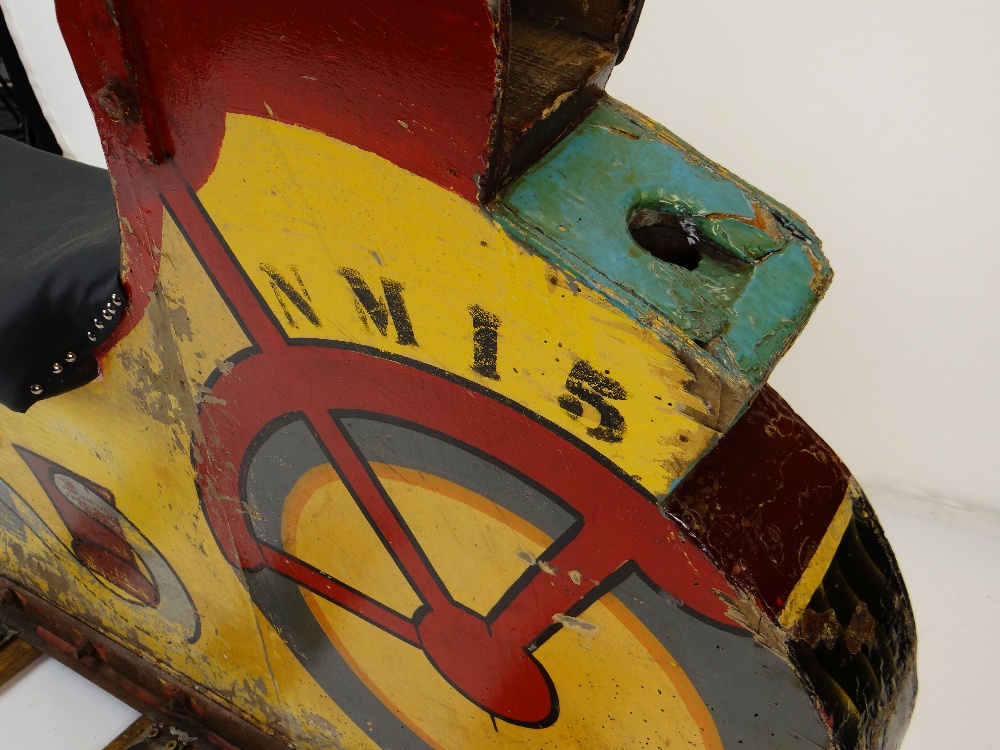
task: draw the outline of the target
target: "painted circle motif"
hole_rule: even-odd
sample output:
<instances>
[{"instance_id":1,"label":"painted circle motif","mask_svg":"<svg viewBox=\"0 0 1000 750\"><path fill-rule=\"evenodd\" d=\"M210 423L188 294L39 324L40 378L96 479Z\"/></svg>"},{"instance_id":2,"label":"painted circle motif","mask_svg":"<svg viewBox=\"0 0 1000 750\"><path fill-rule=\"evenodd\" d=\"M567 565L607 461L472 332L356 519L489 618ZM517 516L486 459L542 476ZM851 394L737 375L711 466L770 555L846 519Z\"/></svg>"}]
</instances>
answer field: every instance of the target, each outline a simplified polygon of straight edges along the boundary
<instances>
[{"instance_id":1,"label":"painted circle motif","mask_svg":"<svg viewBox=\"0 0 1000 750\"><path fill-rule=\"evenodd\" d=\"M647 496L567 435L472 386L408 363L335 347L291 345L281 358L285 371L304 374L280 390L266 387L273 357L265 353L248 356L212 387L220 404L206 404L201 415L209 440L221 440L230 456L243 457L239 472L216 471L206 462L201 468L202 496L217 539L230 560L244 569L251 597L302 664L346 714L384 747L564 747L581 738L608 747L684 746L722 749L733 737L746 735L741 718L716 709L733 681L720 675L753 669L770 656L729 623L715 590L730 592L722 577ZM759 700L768 701L780 687L762 685Z\"/></svg>"}]
</instances>

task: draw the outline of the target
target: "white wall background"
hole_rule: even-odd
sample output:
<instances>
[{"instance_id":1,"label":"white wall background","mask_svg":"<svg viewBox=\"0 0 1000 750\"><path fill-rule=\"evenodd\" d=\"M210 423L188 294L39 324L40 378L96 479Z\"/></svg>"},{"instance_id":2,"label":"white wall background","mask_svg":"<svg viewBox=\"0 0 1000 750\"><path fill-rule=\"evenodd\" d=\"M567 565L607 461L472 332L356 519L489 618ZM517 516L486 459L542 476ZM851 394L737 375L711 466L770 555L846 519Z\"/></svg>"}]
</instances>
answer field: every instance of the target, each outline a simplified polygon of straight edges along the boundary
<instances>
[{"instance_id":1,"label":"white wall background","mask_svg":"<svg viewBox=\"0 0 1000 750\"><path fill-rule=\"evenodd\" d=\"M668 126L695 147L803 215L822 238L836 273L834 284L801 338L774 374L772 382L866 483L1000 511L1000 474L997 470L1000 368L1000 244L994 224L1000 219L1000 5L986 0L647 0L632 50L612 78L608 91Z\"/></svg>"},{"instance_id":2,"label":"white wall background","mask_svg":"<svg viewBox=\"0 0 1000 750\"><path fill-rule=\"evenodd\" d=\"M0 0L0 8L20 54L35 95L65 155L80 161L104 167L106 163L93 117L77 77L57 24L53 0Z\"/></svg>"}]
</instances>

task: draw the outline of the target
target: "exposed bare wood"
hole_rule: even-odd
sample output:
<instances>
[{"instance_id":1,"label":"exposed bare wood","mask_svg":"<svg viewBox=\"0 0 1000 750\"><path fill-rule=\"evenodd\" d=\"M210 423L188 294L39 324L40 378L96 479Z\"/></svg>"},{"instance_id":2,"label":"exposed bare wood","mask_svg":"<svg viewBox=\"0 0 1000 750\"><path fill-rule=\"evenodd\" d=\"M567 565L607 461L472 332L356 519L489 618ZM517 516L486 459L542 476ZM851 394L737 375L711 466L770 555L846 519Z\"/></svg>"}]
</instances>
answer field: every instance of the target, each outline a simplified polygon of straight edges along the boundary
<instances>
[{"instance_id":1,"label":"exposed bare wood","mask_svg":"<svg viewBox=\"0 0 1000 750\"><path fill-rule=\"evenodd\" d=\"M153 722L151 719L145 716L140 716L120 734L107 745L104 750L125 750L129 747L145 734Z\"/></svg>"},{"instance_id":2,"label":"exposed bare wood","mask_svg":"<svg viewBox=\"0 0 1000 750\"><path fill-rule=\"evenodd\" d=\"M608 46L578 33L525 18L514 17L511 38L509 89L505 112L505 121L509 127L528 125L540 118L565 94L576 89L613 61L613 54Z\"/></svg>"},{"instance_id":3,"label":"exposed bare wood","mask_svg":"<svg viewBox=\"0 0 1000 750\"><path fill-rule=\"evenodd\" d=\"M566 25L528 15L515 14L512 19L510 39L508 82L502 113L499 184L512 179L550 147L563 133L586 115L596 102L615 63L617 53L613 43L599 41Z\"/></svg>"},{"instance_id":4,"label":"exposed bare wood","mask_svg":"<svg viewBox=\"0 0 1000 750\"><path fill-rule=\"evenodd\" d=\"M40 651L19 638L15 637L0 646L0 686L4 685L42 655Z\"/></svg>"},{"instance_id":5,"label":"exposed bare wood","mask_svg":"<svg viewBox=\"0 0 1000 750\"><path fill-rule=\"evenodd\" d=\"M615 39L621 26L628 14L630 3L619 0L593 0L587 3L581 3L577 0L515 0L512 4L512 9L515 14L519 14L591 36L602 41L609 42Z\"/></svg>"}]
</instances>

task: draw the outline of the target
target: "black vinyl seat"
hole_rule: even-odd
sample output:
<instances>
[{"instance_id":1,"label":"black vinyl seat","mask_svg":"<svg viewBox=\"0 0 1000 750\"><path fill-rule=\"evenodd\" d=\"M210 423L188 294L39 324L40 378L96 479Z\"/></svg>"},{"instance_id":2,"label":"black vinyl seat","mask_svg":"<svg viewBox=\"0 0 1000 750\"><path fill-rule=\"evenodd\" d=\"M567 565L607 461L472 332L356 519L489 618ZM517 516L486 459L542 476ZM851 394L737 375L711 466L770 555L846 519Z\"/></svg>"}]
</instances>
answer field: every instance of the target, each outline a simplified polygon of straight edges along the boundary
<instances>
[{"instance_id":1,"label":"black vinyl seat","mask_svg":"<svg viewBox=\"0 0 1000 750\"><path fill-rule=\"evenodd\" d=\"M78 387L97 377L98 367L93 352L110 334L122 316L126 300L120 280L120 233L115 201L107 171L41 151L0 136L0 404L21 413L37 401Z\"/></svg>"}]
</instances>

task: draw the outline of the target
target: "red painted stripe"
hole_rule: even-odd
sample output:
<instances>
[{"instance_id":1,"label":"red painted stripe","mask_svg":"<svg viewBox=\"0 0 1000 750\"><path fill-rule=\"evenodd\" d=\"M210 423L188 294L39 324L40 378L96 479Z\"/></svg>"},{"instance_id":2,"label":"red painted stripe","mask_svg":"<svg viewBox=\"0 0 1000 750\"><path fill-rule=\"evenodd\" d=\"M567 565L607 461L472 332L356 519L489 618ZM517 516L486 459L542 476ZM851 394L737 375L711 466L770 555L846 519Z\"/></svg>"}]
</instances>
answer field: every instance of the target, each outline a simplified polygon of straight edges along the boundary
<instances>
[{"instance_id":1,"label":"red painted stripe","mask_svg":"<svg viewBox=\"0 0 1000 750\"><path fill-rule=\"evenodd\" d=\"M266 545L262 545L261 549L267 565L274 570L300 583L321 596L351 612L369 621L412 645L420 647L416 629L410 621L392 610L362 595L356 591L304 564L296 558L284 554Z\"/></svg>"}]
</instances>

